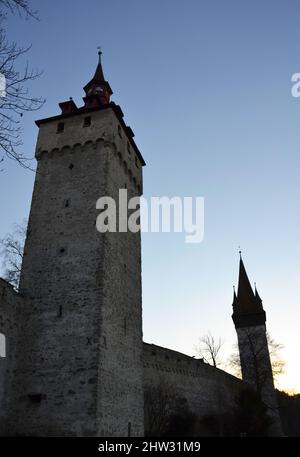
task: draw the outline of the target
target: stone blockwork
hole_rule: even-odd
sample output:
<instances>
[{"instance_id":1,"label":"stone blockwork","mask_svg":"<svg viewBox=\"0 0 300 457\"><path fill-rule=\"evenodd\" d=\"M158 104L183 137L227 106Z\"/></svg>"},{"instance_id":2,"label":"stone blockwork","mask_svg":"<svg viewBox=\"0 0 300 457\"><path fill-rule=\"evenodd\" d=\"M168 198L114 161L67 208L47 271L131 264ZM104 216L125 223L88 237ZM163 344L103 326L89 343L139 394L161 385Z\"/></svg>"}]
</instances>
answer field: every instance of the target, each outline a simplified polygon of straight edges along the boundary
<instances>
[{"instance_id":1,"label":"stone blockwork","mask_svg":"<svg viewBox=\"0 0 300 457\"><path fill-rule=\"evenodd\" d=\"M0 433L2 436L5 432L5 420L8 413L12 395L11 390L16 370L16 365L18 357L17 348L18 335L21 328L18 317L18 313L24 303L22 298L13 288L9 283L0 278L0 332L5 338L5 357L0 357Z\"/></svg>"},{"instance_id":2,"label":"stone blockwork","mask_svg":"<svg viewBox=\"0 0 300 457\"><path fill-rule=\"evenodd\" d=\"M143 435L142 331L141 276L141 242L139 233L99 233L96 229L96 220L99 213L95 202L102 196L117 197L119 189L126 187L130 196L138 196L142 190L142 164L135 150L134 144L111 107L89 113L91 120L90 126L84 126L85 113L64 118L64 131L56 134L59 120L51 118L41 123L36 151L38 165L26 240L20 285L20 293L27 298L18 312L18 320L22 325L17 351L17 370L13 379L9 413L5 422L9 433L26 435L103 436Z\"/></svg>"},{"instance_id":3,"label":"stone blockwork","mask_svg":"<svg viewBox=\"0 0 300 457\"><path fill-rule=\"evenodd\" d=\"M269 428L269 435L282 435L282 427L279 412L277 397L275 390L271 363L267 338L266 328L265 324L248 327L240 327L236 329L238 337L238 341L239 351L243 380L249 384L253 388L258 391L264 403L268 409L268 414L272 422Z\"/></svg>"},{"instance_id":4,"label":"stone blockwork","mask_svg":"<svg viewBox=\"0 0 300 457\"><path fill-rule=\"evenodd\" d=\"M218 415L231 411L234 405L239 392L244 386L243 382L237 378L223 371L205 363L201 359L197 359L175 351L155 345L144 343L143 349L144 359L144 390L146 391L155 388L168 390L168 393L174 394L187 400L189 410L199 418L209 415Z\"/></svg>"}]
</instances>

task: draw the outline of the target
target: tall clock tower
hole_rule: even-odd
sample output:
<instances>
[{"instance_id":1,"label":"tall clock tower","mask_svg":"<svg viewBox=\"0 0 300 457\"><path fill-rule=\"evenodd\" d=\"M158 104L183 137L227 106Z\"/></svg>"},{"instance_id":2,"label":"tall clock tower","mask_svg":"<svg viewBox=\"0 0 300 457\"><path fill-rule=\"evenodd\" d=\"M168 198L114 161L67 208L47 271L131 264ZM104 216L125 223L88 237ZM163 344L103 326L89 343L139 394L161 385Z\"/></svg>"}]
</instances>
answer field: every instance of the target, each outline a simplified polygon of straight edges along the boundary
<instances>
[{"instance_id":1,"label":"tall clock tower","mask_svg":"<svg viewBox=\"0 0 300 457\"><path fill-rule=\"evenodd\" d=\"M99 52L99 60L94 76L85 87L84 105L78 108L72 99L60 103L61 114L36 121L39 130L36 151L37 167L20 283L20 293L26 301L18 316L23 326L19 340L17 369L13 384L10 430L26 435L101 436L139 436L143 434L142 338L141 249L140 233L98 233L96 226L97 215L96 202L101 196L109 196L118 201L119 189L127 188L129 198L142 194L142 168L145 162L134 140L133 130L125 124L121 108L110 100L112 91L104 76Z\"/></svg>"}]
</instances>

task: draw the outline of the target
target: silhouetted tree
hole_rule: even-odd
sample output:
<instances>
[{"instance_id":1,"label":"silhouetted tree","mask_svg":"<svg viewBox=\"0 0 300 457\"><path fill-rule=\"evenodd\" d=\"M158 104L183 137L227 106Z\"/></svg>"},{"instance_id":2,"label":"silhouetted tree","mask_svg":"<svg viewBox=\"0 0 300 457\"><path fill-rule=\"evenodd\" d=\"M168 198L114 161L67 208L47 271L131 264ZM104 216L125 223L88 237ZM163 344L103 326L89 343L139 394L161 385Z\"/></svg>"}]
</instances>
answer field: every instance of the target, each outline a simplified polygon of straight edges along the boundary
<instances>
[{"instance_id":1,"label":"silhouetted tree","mask_svg":"<svg viewBox=\"0 0 300 457\"><path fill-rule=\"evenodd\" d=\"M20 119L25 112L39 110L44 103L44 99L31 96L29 92L28 83L39 77L41 73L36 70L31 70L27 63L23 72L17 69L17 61L29 51L30 47L23 47L14 42L10 42L7 37L5 26L7 12L36 18L36 12L31 9L28 0L0 0L0 72L1 80L0 113L0 151L0 161L7 157L16 161L24 167L29 167L29 163L28 159L20 149L22 144Z\"/></svg>"},{"instance_id":2,"label":"silhouetted tree","mask_svg":"<svg viewBox=\"0 0 300 457\"><path fill-rule=\"evenodd\" d=\"M268 367L265 366L265 352L267 348L269 352L274 380L277 380L280 375L284 373L285 369L285 362L281 357L280 351L283 349L283 345L277 342L267 332L267 340L266 342L258 338L255 332L253 332L249 329L245 328L244 330L246 338L244 344L247 345L246 349L251 351L252 360L248 363L253 363L255 375L255 386L257 391L260 392L264 385L269 374ZM234 353L230 356L228 365L233 374L238 377L242 378L238 344L236 345Z\"/></svg>"},{"instance_id":3,"label":"silhouetted tree","mask_svg":"<svg viewBox=\"0 0 300 457\"><path fill-rule=\"evenodd\" d=\"M269 416L266 405L262 402L258 393L253 389L243 389L239 394L236 401L236 405L234 413L233 427L234 433L237 437L245 434L247 436L267 436L269 427L272 421Z\"/></svg>"},{"instance_id":4,"label":"silhouetted tree","mask_svg":"<svg viewBox=\"0 0 300 457\"><path fill-rule=\"evenodd\" d=\"M37 19L37 12L33 10L32 9L28 0L0 0L0 6L7 8L12 14L16 14L17 13L20 15L24 14L28 17L29 16Z\"/></svg>"},{"instance_id":5,"label":"silhouetted tree","mask_svg":"<svg viewBox=\"0 0 300 457\"><path fill-rule=\"evenodd\" d=\"M220 356L220 352L224 343L221 337L215 338L209 331L207 334L199 338L199 343L195 349L198 355L206 362L216 367L221 366Z\"/></svg>"},{"instance_id":6,"label":"silhouetted tree","mask_svg":"<svg viewBox=\"0 0 300 457\"><path fill-rule=\"evenodd\" d=\"M300 393L289 394L281 391L277 391L277 395L280 415L284 432L287 436L292 437L300 436Z\"/></svg>"},{"instance_id":7,"label":"silhouetted tree","mask_svg":"<svg viewBox=\"0 0 300 457\"><path fill-rule=\"evenodd\" d=\"M2 265L4 269L4 279L13 285L15 289L18 289L23 255L27 226L27 222L25 219L22 224L16 224L14 225L12 233L7 234L4 238L0 239L0 254L2 258Z\"/></svg>"},{"instance_id":8,"label":"silhouetted tree","mask_svg":"<svg viewBox=\"0 0 300 457\"><path fill-rule=\"evenodd\" d=\"M172 405L175 400L173 390L170 386L166 386L162 379L157 385L145 390L144 396L144 400L145 428L145 432L146 436L162 436L166 432L168 424L169 417L172 409Z\"/></svg>"},{"instance_id":9,"label":"silhouetted tree","mask_svg":"<svg viewBox=\"0 0 300 457\"><path fill-rule=\"evenodd\" d=\"M193 433L196 417L189 409L188 404L186 399L177 394L172 384L168 383L161 379L156 385L146 390L144 395L145 397L144 407L145 419L145 432L146 436L164 437L169 436L188 436Z\"/></svg>"},{"instance_id":10,"label":"silhouetted tree","mask_svg":"<svg viewBox=\"0 0 300 457\"><path fill-rule=\"evenodd\" d=\"M182 397L177 397L174 405L173 410L170 415L168 421L164 436L175 437L193 436L195 432L195 426L197 418L195 414L190 411L187 400Z\"/></svg>"}]
</instances>

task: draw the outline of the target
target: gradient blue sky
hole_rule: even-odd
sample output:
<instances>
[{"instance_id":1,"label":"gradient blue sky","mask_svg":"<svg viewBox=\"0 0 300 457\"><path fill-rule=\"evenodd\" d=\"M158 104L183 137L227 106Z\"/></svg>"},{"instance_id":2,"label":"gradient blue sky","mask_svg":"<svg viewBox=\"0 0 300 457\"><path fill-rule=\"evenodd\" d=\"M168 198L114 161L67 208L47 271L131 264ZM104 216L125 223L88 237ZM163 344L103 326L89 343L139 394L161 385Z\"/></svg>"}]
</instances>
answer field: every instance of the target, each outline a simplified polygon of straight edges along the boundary
<instances>
[{"instance_id":1,"label":"gradient blue sky","mask_svg":"<svg viewBox=\"0 0 300 457\"><path fill-rule=\"evenodd\" d=\"M39 10L40 22L11 18L7 21L9 37L25 46L33 44L27 56L32 66L43 70L43 76L31 86L35 95L44 95L48 101L40 112L24 116L24 152L33 155L37 132L34 119L59 114L58 103L72 96L79 105L83 93L82 88L94 73L97 57L97 46L102 45L105 75L114 91L113 100L121 105L127 122L135 132L137 142L147 163L144 173L145 196L205 196L205 240L199 245L185 244L183 234L143 234L143 294L144 340L192 354L199 336L209 330L225 338L224 357L229 353L236 338L231 318L232 285L237 283L238 265L238 245L242 247L245 264L252 282L256 281L267 312L269 330L273 337L285 345L284 355L288 362L287 373L279 385L300 389L299 349L300 249L299 238L300 100L291 96L291 74L300 71L300 5L298 0L230 0L226 1L130 0L66 0L31 1L34 8ZM13 222L20 221L28 214L34 178L34 174L6 160L4 172L0 174L0 237L9 231Z\"/></svg>"}]
</instances>

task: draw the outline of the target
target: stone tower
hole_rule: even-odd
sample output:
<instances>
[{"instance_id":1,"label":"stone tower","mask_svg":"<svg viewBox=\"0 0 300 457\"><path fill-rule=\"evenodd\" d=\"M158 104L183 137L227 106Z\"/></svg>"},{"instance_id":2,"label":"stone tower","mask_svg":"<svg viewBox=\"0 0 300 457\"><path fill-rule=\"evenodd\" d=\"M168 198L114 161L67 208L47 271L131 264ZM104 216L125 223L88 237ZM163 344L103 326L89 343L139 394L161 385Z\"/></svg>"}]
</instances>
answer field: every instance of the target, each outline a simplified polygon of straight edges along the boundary
<instances>
[{"instance_id":1,"label":"stone tower","mask_svg":"<svg viewBox=\"0 0 300 457\"><path fill-rule=\"evenodd\" d=\"M239 273L238 294L234 290L233 309L233 313L232 317L234 322L238 338L238 343L242 375L242 379L253 387L259 394L262 400L268 408L268 413L273 422L270 428L270 434L281 434L281 424L278 410L278 406L274 384L266 330L266 314L263 308L261 299L256 288L254 293L250 283L241 256L240 260Z\"/></svg>"},{"instance_id":2,"label":"stone tower","mask_svg":"<svg viewBox=\"0 0 300 457\"><path fill-rule=\"evenodd\" d=\"M9 431L25 435L100 436L139 436L143 434L142 339L141 258L140 233L99 233L96 228L97 211L96 202L102 196L109 196L118 201L119 189L128 189L128 198L141 195L143 158L133 138L133 131L125 124L121 108L109 100L113 90L103 76L100 53L95 75L85 87L84 106L78 108L72 99L59 104L62 114L37 121L39 129L36 151L37 167L21 276L20 293L26 301L18 316L22 327L18 345L18 366L12 385L10 416L7 421Z\"/></svg>"}]
</instances>

